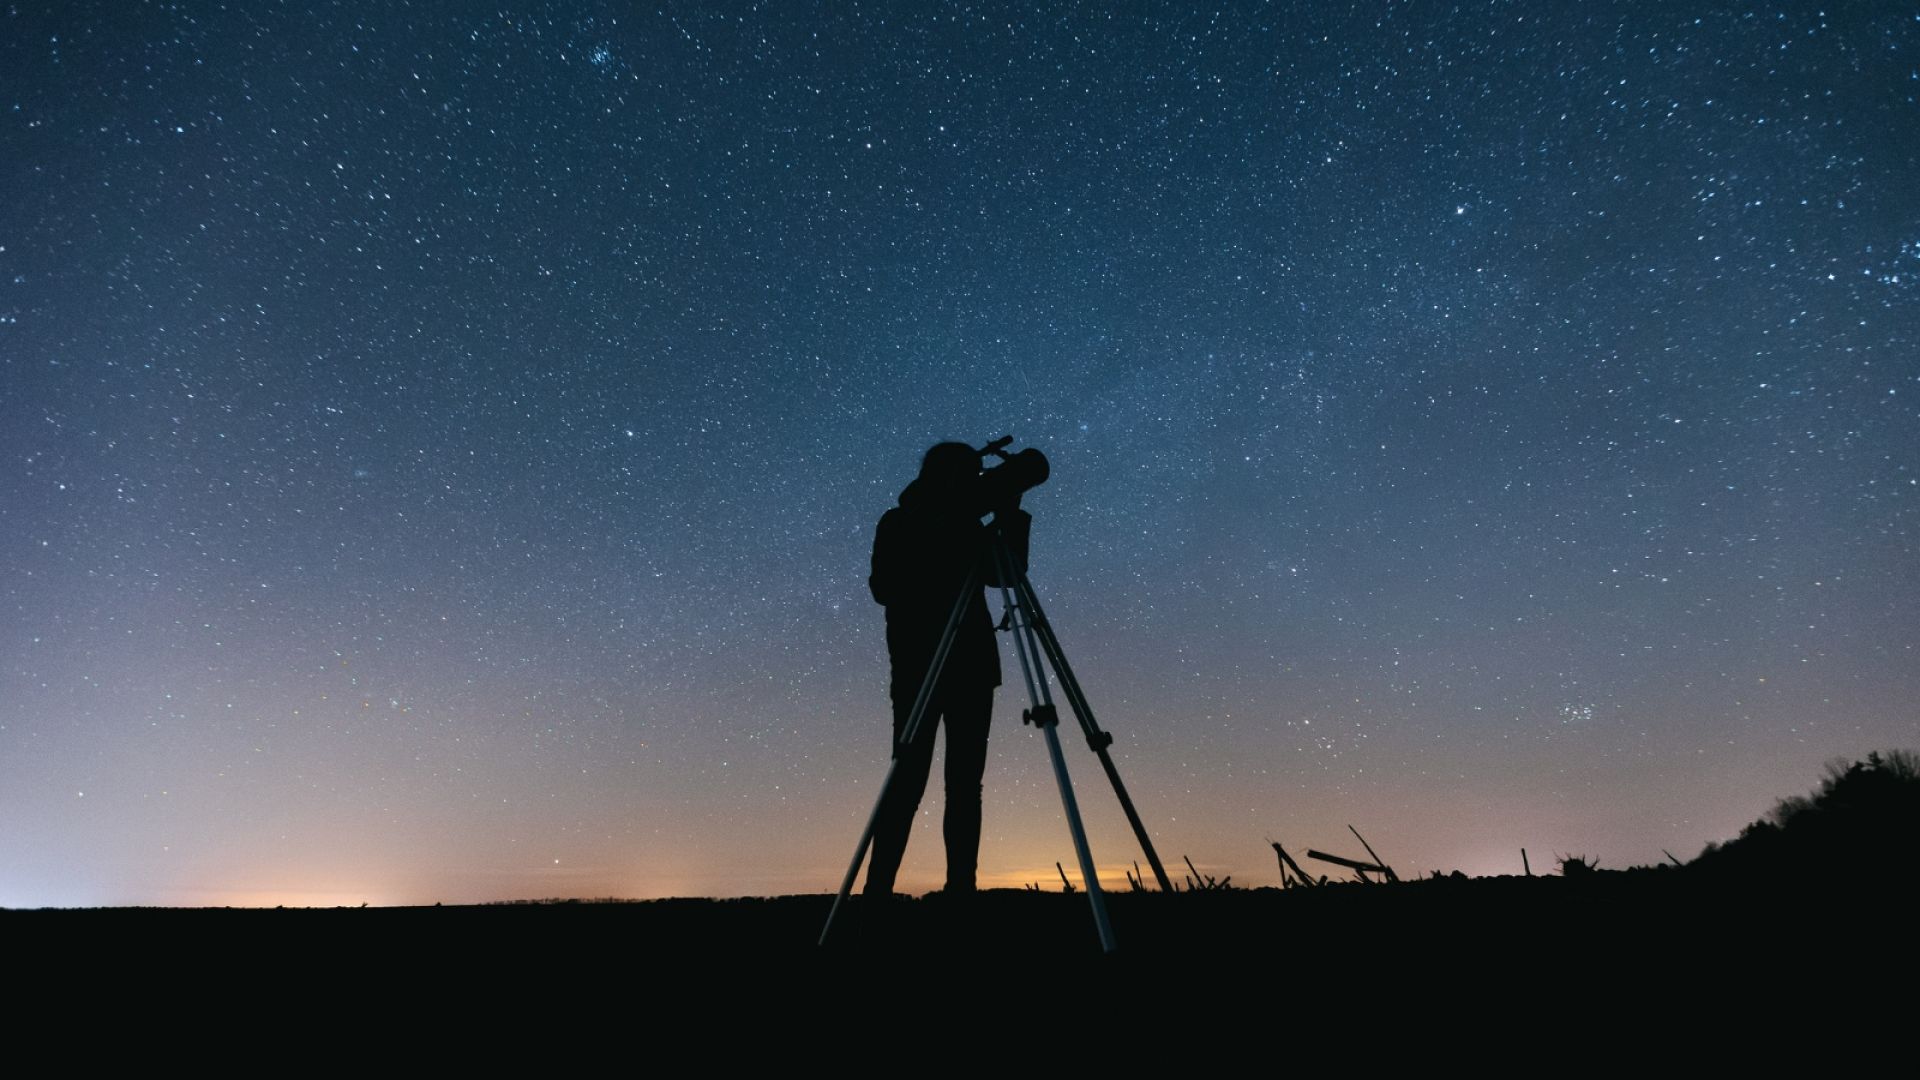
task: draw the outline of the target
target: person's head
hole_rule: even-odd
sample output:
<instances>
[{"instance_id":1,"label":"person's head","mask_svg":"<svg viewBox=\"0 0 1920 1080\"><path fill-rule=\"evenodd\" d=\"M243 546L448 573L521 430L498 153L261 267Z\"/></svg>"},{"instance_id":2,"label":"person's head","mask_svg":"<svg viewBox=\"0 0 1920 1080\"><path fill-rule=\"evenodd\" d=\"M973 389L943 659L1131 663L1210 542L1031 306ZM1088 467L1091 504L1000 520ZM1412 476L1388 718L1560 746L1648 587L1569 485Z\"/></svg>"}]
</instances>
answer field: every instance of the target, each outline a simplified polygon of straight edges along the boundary
<instances>
[{"instance_id":1,"label":"person's head","mask_svg":"<svg viewBox=\"0 0 1920 1080\"><path fill-rule=\"evenodd\" d=\"M913 481L923 496L937 500L948 500L971 490L970 484L979 478L979 452L963 442L935 442L920 461L920 479Z\"/></svg>"},{"instance_id":2,"label":"person's head","mask_svg":"<svg viewBox=\"0 0 1920 1080\"><path fill-rule=\"evenodd\" d=\"M957 442L942 442L934 445L924 455L919 475L920 482L931 488L943 491L955 490L978 477L980 470L980 454L968 444Z\"/></svg>"}]
</instances>

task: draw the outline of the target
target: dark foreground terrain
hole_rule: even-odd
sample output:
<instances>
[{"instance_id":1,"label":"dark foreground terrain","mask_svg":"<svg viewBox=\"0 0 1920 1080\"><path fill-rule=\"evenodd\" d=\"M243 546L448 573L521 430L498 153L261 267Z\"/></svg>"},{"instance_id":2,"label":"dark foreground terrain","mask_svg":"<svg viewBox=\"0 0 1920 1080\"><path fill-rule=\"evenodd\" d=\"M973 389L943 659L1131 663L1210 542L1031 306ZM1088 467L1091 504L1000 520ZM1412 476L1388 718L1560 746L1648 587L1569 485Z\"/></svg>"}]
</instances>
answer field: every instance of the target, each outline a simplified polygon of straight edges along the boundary
<instances>
[{"instance_id":1,"label":"dark foreground terrain","mask_svg":"<svg viewBox=\"0 0 1920 1080\"><path fill-rule=\"evenodd\" d=\"M1270 890L1109 896L1119 952L1100 954L1084 895L994 892L962 905L935 897L846 912L827 948L814 944L831 897L329 910L101 910L0 912L15 1037L28 1044L51 1032L88 1064L330 1068L540 1074L654 1066L675 1074L838 1066L855 1075L925 1068L934 1075L1203 1068L1207 1071L1465 1069L1468 1074L1619 1067L1729 1069L1864 1065L1910 1029L1915 1006L1908 889L1731 886L1676 870Z\"/></svg>"},{"instance_id":2,"label":"dark foreground terrain","mask_svg":"<svg viewBox=\"0 0 1920 1080\"><path fill-rule=\"evenodd\" d=\"M1754 1001L1816 983L1829 995L1848 995L1877 969L1910 970L1910 891L1903 883L1711 880L1686 870L1660 869L1561 877L1426 880L1392 885L1335 885L1309 889L1107 894L1119 951L1102 956L1084 895L1000 891L957 902L937 895L874 908L853 900L826 947L816 943L831 896L362 909L118 909L0 912L0 927L19 972L36 969L50 979L154 977L191 991L260 986L347 996L406 986L431 994L577 986L603 980L638 994L650 987L872 987L908 972L910 985L1097 987L1100 995L1256 993L1272 1001L1360 993L1368 1000L1410 992L1523 999L1537 993L1568 1004L1684 993Z\"/></svg>"}]
</instances>

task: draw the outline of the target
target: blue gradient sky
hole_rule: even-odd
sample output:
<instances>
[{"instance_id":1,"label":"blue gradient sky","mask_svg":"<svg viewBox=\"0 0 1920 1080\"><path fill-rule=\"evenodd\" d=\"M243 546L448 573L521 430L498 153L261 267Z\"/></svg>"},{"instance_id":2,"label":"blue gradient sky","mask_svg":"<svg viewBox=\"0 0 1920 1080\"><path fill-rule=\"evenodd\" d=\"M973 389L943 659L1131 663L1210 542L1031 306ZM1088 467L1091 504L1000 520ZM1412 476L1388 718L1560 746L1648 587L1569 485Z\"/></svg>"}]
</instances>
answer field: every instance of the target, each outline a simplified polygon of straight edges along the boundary
<instances>
[{"instance_id":1,"label":"blue gradient sky","mask_svg":"<svg viewBox=\"0 0 1920 1080\"><path fill-rule=\"evenodd\" d=\"M388 902L819 891L835 886L885 769L888 729L881 613L864 591L871 531L932 441L1014 435L1053 458L1054 479L1034 494L1033 573L1162 851L1242 884L1278 883L1267 838L1353 854L1349 821L1400 871L1508 872L1577 852L1613 867L1693 854L1816 780L1826 758L1915 743L1920 285L1920 9L1896 6L1465 5L1044 5L359 5L318 9L16 4L0 23L0 545L0 904ZM1017 723L1018 690L1001 692L987 780L984 881L1046 883L1072 855L1039 741ZM1115 877L1137 854L1090 758L1069 738L1098 861ZM915 890L939 884L938 790L901 876Z\"/></svg>"}]
</instances>

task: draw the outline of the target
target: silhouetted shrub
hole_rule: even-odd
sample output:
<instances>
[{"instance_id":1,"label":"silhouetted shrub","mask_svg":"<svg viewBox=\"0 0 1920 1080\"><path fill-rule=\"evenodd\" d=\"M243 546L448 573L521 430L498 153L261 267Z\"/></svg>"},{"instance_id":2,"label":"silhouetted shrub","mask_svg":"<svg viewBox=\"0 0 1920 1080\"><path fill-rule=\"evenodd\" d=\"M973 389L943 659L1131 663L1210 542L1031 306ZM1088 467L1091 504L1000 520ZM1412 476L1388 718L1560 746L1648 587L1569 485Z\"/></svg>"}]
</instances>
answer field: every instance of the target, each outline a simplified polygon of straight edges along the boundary
<instances>
[{"instance_id":1,"label":"silhouetted shrub","mask_svg":"<svg viewBox=\"0 0 1920 1080\"><path fill-rule=\"evenodd\" d=\"M1596 872L1599 868L1598 860L1590 860L1585 856L1566 855L1558 858L1558 864L1562 877L1577 878L1586 876Z\"/></svg>"},{"instance_id":2,"label":"silhouetted shrub","mask_svg":"<svg viewBox=\"0 0 1920 1080\"><path fill-rule=\"evenodd\" d=\"M1813 794L1781 798L1765 816L1744 828L1738 838L1716 847L1710 844L1691 865L1713 873L1767 874L1806 885L1839 881L1911 882L1919 876L1907 855L1920 826L1920 754L1903 750L1870 753L1864 761L1837 760L1827 763L1825 776Z\"/></svg>"}]
</instances>

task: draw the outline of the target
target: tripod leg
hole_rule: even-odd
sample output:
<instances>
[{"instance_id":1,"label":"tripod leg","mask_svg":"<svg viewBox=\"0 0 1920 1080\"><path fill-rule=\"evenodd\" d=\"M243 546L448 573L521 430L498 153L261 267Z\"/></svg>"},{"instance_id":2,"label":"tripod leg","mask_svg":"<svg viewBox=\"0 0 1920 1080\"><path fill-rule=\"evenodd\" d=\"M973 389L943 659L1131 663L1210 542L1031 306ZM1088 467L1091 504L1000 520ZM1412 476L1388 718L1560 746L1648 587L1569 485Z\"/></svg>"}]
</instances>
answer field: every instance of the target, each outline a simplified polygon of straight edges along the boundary
<instances>
[{"instance_id":1,"label":"tripod leg","mask_svg":"<svg viewBox=\"0 0 1920 1080\"><path fill-rule=\"evenodd\" d=\"M930 663L928 672L921 684L909 719L896 744L885 779L818 941L821 946L825 944L839 910L848 898L871 845L881 811L893 782L902 750L913 745L938 680L957 634L958 628L973 596L980 591L982 575L977 567L969 576L956 599L942 637Z\"/></svg>"},{"instance_id":2,"label":"tripod leg","mask_svg":"<svg viewBox=\"0 0 1920 1080\"><path fill-rule=\"evenodd\" d=\"M1078 681L1075 677L1027 576L1023 572L1014 579L1022 609L1028 613L1030 627L1059 677L1063 692L1097 755L1162 891L1174 892L1170 880L1108 751L1112 738L1098 727Z\"/></svg>"},{"instance_id":3,"label":"tripod leg","mask_svg":"<svg viewBox=\"0 0 1920 1080\"><path fill-rule=\"evenodd\" d=\"M1117 947L1088 843L1057 732L1057 718L1032 634L1032 622L1028 609L1014 604L1012 595L1003 584L1002 595L1010 610L1018 612L1011 625L1023 673L1036 708L1033 712L1034 722L1043 732L1093 916L1103 950L1111 954ZM1014 580L1015 565L1004 543L995 546L1002 582Z\"/></svg>"},{"instance_id":4,"label":"tripod leg","mask_svg":"<svg viewBox=\"0 0 1920 1080\"><path fill-rule=\"evenodd\" d=\"M861 867L867 856L878 821L880 812L892 783L898 762L896 757L890 764L874 806L857 846L856 851L844 877L818 941L818 945L825 945L839 910L850 894Z\"/></svg>"},{"instance_id":5,"label":"tripod leg","mask_svg":"<svg viewBox=\"0 0 1920 1080\"><path fill-rule=\"evenodd\" d=\"M1112 953L1117 946L1106 909L1103 891L1098 880L1057 732L1057 723L1049 723L1043 728L1065 813L1068 819L1077 857L1103 951Z\"/></svg>"}]
</instances>

